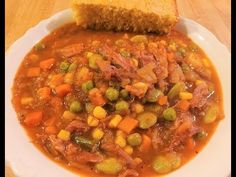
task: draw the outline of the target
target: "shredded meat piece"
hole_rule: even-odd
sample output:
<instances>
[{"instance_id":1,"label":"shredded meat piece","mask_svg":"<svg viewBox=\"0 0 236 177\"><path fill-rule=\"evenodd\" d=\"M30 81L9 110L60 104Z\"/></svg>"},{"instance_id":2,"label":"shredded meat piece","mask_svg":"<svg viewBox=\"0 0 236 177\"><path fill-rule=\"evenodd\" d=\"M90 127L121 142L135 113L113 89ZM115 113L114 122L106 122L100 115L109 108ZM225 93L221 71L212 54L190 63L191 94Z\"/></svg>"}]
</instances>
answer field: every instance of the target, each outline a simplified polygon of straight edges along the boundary
<instances>
[{"instance_id":1,"label":"shredded meat piece","mask_svg":"<svg viewBox=\"0 0 236 177\"><path fill-rule=\"evenodd\" d=\"M104 143L106 144L102 144L101 147L103 149L106 151L110 152L110 153L118 155L124 159L125 159L126 163L132 168L135 168L137 164L136 163L132 158L131 156L127 154L124 150L117 145L116 145L113 143Z\"/></svg>"},{"instance_id":2,"label":"shredded meat piece","mask_svg":"<svg viewBox=\"0 0 236 177\"><path fill-rule=\"evenodd\" d=\"M99 68L102 72L104 77L104 79L109 80L110 80L112 75L114 75L115 72L114 71L115 67L110 65L110 61L100 60L96 61L96 62Z\"/></svg>"},{"instance_id":3,"label":"shredded meat piece","mask_svg":"<svg viewBox=\"0 0 236 177\"><path fill-rule=\"evenodd\" d=\"M49 136L49 140L52 145L53 148L59 152L64 155L65 154L65 150L66 146L64 141L58 138L54 135L50 135L52 136Z\"/></svg>"},{"instance_id":4,"label":"shredded meat piece","mask_svg":"<svg viewBox=\"0 0 236 177\"><path fill-rule=\"evenodd\" d=\"M96 163L103 161L104 157L100 154L96 153L92 153L85 151L83 151L79 153L76 157L76 161L80 162L85 163L89 162Z\"/></svg>"},{"instance_id":5,"label":"shredded meat piece","mask_svg":"<svg viewBox=\"0 0 236 177\"><path fill-rule=\"evenodd\" d=\"M84 47L84 45L79 43L77 44L73 44L65 47L59 50L59 52L62 56L67 57L71 57L81 53L83 51Z\"/></svg>"},{"instance_id":6,"label":"shredded meat piece","mask_svg":"<svg viewBox=\"0 0 236 177\"><path fill-rule=\"evenodd\" d=\"M170 83L175 83L180 82L185 80L185 77L181 68L176 62L169 62L168 67L169 76L168 77Z\"/></svg>"},{"instance_id":7,"label":"shredded meat piece","mask_svg":"<svg viewBox=\"0 0 236 177\"><path fill-rule=\"evenodd\" d=\"M120 173L118 177L135 177L139 176L139 174L136 170L132 169L126 169L126 170Z\"/></svg>"},{"instance_id":8,"label":"shredded meat piece","mask_svg":"<svg viewBox=\"0 0 236 177\"><path fill-rule=\"evenodd\" d=\"M67 145L66 148L66 153L68 156L76 154L80 149L79 150L79 146L75 146L75 145L71 143Z\"/></svg>"},{"instance_id":9,"label":"shredded meat piece","mask_svg":"<svg viewBox=\"0 0 236 177\"><path fill-rule=\"evenodd\" d=\"M73 121L67 125L68 126L64 129L71 132L75 131L80 132L87 132L90 128L87 124L82 122L83 121L77 120L75 120Z\"/></svg>"},{"instance_id":10,"label":"shredded meat piece","mask_svg":"<svg viewBox=\"0 0 236 177\"><path fill-rule=\"evenodd\" d=\"M206 104L209 93L208 88L209 87L205 84L207 83L203 83L199 85L194 89L193 93L193 97L191 101L190 102L192 108L200 108L204 106Z\"/></svg>"},{"instance_id":11,"label":"shredded meat piece","mask_svg":"<svg viewBox=\"0 0 236 177\"><path fill-rule=\"evenodd\" d=\"M148 64L137 70L137 74L143 79L147 82L150 83L156 83L157 79L157 78L154 72L153 71L154 67L155 69L155 64L153 63L148 63Z\"/></svg>"},{"instance_id":12,"label":"shredded meat piece","mask_svg":"<svg viewBox=\"0 0 236 177\"><path fill-rule=\"evenodd\" d=\"M142 88L138 88L132 85L127 85L126 84L125 89L131 93L131 94L136 96L140 98L144 96L145 96L145 95L147 91L148 86L146 89Z\"/></svg>"}]
</instances>

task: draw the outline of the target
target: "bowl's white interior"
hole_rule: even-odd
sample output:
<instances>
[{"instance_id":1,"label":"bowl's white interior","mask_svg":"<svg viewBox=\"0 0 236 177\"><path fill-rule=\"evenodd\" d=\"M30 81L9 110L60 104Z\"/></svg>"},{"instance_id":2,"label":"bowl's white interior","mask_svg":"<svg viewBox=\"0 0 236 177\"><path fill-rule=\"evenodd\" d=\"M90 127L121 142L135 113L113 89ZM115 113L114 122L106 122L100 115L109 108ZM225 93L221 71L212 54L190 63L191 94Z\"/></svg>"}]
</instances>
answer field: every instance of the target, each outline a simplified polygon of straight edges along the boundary
<instances>
[{"instance_id":1,"label":"bowl's white interior","mask_svg":"<svg viewBox=\"0 0 236 177\"><path fill-rule=\"evenodd\" d=\"M5 144L6 154L6 163L9 163L17 176L22 177L38 177L47 176L54 177L77 176L54 163L41 153L30 141L25 132L17 120L16 114L12 106L11 101L12 95L11 88L13 84L13 80L17 70L23 58L32 47L36 43L56 28L68 22L72 21L72 15L70 10L65 10L55 15L48 19L41 22L36 26L27 31L24 36L17 40L9 49L6 53L5 72L5 113L6 140ZM230 162L231 158L231 78L231 56L227 48L218 41L213 34L200 25L193 21L182 17L176 28L186 34L196 42L206 53L209 56L216 68L222 84L224 101L225 119L221 122L212 138L205 148L192 160L178 170L167 176L171 177L225 177L229 175L231 170L231 166Z\"/></svg>"}]
</instances>

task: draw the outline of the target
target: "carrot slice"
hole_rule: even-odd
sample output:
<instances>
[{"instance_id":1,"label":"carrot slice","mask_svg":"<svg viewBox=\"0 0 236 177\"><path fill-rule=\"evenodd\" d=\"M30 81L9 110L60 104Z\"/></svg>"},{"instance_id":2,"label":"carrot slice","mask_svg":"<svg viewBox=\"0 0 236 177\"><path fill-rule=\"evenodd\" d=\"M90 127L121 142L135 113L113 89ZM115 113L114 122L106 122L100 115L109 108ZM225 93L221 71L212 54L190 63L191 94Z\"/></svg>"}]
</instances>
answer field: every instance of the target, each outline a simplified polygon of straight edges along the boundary
<instances>
[{"instance_id":1,"label":"carrot slice","mask_svg":"<svg viewBox=\"0 0 236 177\"><path fill-rule=\"evenodd\" d=\"M177 105L178 108L184 111L188 111L190 105L189 101L185 100L182 100L178 102Z\"/></svg>"},{"instance_id":2,"label":"carrot slice","mask_svg":"<svg viewBox=\"0 0 236 177\"><path fill-rule=\"evenodd\" d=\"M97 106L101 106L105 104L106 102L106 101L103 96L102 97L101 91L96 88L94 88L89 91L89 96L88 96L90 100L92 103L93 104Z\"/></svg>"},{"instance_id":3,"label":"carrot slice","mask_svg":"<svg viewBox=\"0 0 236 177\"><path fill-rule=\"evenodd\" d=\"M40 75L40 67L31 67L33 68L29 68L27 72L27 77L36 77Z\"/></svg>"},{"instance_id":4,"label":"carrot slice","mask_svg":"<svg viewBox=\"0 0 236 177\"><path fill-rule=\"evenodd\" d=\"M148 152L150 150L151 146L152 143L151 138L144 134L142 136L142 142L139 148L140 151L143 152Z\"/></svg>"},{"instance_id":5,"label":"carrot slice","mask_svg":"<svg viewBox=\"0 0 236 177\"><path fill-rule=\"evenodd\" d=\"M158 100L158 104L161 105L166 105L168 102L168 97L166 96L161 96Z\"/></svg>"},{"instance_id":6,"label":"carrot slice","mask_svg":"<svg viewBox=\"0 0 236 177\"><path fill-rule=\"evenodd\" d=\"M118 128L128 134L135 128L136 128L138 124L138 120L137 120L133 118L127 117L125 118L119 123Z\"/></svg>"},{"instance_id":7,"label":"carrot slice","mask_svg":"<svg viewBox=\"0 0 236 177\"><path fill-rule=\"evenodd\" d=\"M173 62L174 60L174 53L170 52L172 53L167 53L167 58L169 62Z\"/></svg>"},{"instance_id":8,"label":"carrot slice","mask_svg":"<svg viewBox=\"0 0 236 177\"><path fill-rule=\"evenodd\" d=\"M51 126L55 123L56 119L56 117L52 117L50 118L45 121L44 120L44 125L47 126Z\"/></svg>"},{"instance_id":9,"label":"carrot slice","mask_svg":"<svg viewBox=\"0 0 236 177\"><path fill-rule=\"evenodd\" d=\"M48 87L42 87L44 88L40 88L37 92L37 94L40 100L49 100L50 99L51 89Z\"/></svg>"},{"instance_id":10,"label":"carrot slice","mask_svg":"<svg viewBox=\"0 0 236 177\"><path fill-rule=\"evenodd\" d=\"M63 84L58 86L57 86L55 90L57 94L59 97L63 97L72 91L72 88L70 84Z\"/></svg>"},{"instance_id":11,"label":"carrot slice","mask_svg":"<svg viewBox=\"0 0 236 177\"><path fill-rule=\"evenodd\" d=\"M57 128L54 126L48 126L45 128L45 132L48 134L57 134L58 132Z\"/></svg>"},{"instance_id":12,"label":"carrot slice","mask_svg":"<svg viewBox=\"0 0 236 177\"><path fill-rule=\"evenodd\" d=\"M39 64L42 69L44 70L51 69L55 62L55 59L53 58L51 58L40 62L40 64Z\"/></svg>"},{"instance_id":13,"label":"carrot slice","mask_svg":"<svg viewBox=\"0 0 236 177\"><path fill-rule=\"evenodd\" d=\"M36 126L40 125L41 121L42 121L43 115L42 111L35 111L37 112L32 112L27 115L24 120L24 123L28 126Z\"/></svg>"}]
</instances>

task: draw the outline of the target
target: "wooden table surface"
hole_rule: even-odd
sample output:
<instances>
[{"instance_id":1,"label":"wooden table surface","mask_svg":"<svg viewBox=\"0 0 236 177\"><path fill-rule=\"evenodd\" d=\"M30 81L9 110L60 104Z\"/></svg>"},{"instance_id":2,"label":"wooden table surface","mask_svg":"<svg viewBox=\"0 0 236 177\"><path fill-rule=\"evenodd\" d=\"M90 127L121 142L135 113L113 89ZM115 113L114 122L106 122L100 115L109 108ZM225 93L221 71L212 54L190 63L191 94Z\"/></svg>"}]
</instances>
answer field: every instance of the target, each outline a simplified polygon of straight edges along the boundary
<instances>
[{"instance_id":1,"label":"wooden table surface","mask_svg":"<svg viewBox=\"0 0 236 177\"><path fill-rule=\"evenodd\" d=\"M30 28L34 26L42 20L47 18L51 16L57 12L70 7L70 0L51 0L47 1L43 0L7 0L5 6L6 12L5 16L6 20L5 25L5 51L9 47ZM215 34L220 41L227 46L231 52L231 13L230 9L231 5L231 0L177 0L179 14L184 17L192 19L201 24L210 30L214 34ZM13 176L10 173L7 177ZM6 173L10 172L7 168Z\"/></svg>"}]
</instances>

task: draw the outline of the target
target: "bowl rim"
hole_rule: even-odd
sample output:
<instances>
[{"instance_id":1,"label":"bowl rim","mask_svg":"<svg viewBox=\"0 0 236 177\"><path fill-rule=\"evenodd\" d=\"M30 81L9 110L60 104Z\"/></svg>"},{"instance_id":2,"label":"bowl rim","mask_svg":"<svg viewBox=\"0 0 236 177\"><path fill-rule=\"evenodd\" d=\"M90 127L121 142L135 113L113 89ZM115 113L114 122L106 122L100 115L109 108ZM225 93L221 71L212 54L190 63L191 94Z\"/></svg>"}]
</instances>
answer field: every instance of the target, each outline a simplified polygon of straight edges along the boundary
<instances>
[{"instance_id":1,"label":"bowl rim","mask_svg":"<svg viewBox=\"0 0 236 177\"><path fill-rule=\"evenodd\" d=\"M5 89L8 94L5 94L5 113L9 113L9 110L12 105L9 105L9 90L12 87L9 85L12 81L7 80L8 74L7 72L12 72L16 73L16 70L10 70L6 67L11 66L10 61L14 56L16 52L20 53L20 48L29 49L24 53L28 53L31 47L41 39L44 37L36 37L32 40L28 40L33 36L37 30L41 32L40 36L45 36L49 33L48 29L49 25L56 25L52 27L56 28L55 26L60 26L60 19L63 19L68 22L72 19L68 16L71 12L70 8L65 10L61 11L50 17L39 22L38 24L26 31L24 35L18 39L9 47L5 53ZM231 65L231 55L229 49L217 39L218 38L214 35L207 29L193 20L182 17L180 17L180 21L177 25L177 29L181 26L181 22L193 28L197 28L199 30L196 32L200 32L209 38L213 41L212 46L221 49L222 56L225 56L226 60L225 65L221 67L227 67L226 73L227 77L231 77L231 68L227 68ZM222 121L226 124L227 131L224 135L228 135L227 141L223 140L228 144L224 147L229 149L222 154L228 156L226 157L221 156L219 157L230 161L231 157L231 133L231 103L228 98L231 94L231 84L230 80L226 82L224 78L218 74L221 82L222 87L223 97L227 95L227 100L224 99L224 111L230 111L224 116L227 116L227 119ZM26 174L26 172L22 171L24 169L18 169L24 167L18 165L20 161L17 160L17 157L9 156L11 152L20 150L15 147L13 151L11 146L13 143L9 139L5 141L5 146L6 150L5 159L5 163L10 165L17 176L32 177L32 176L37 177L37 176L33 170ZM209 144L213 144L212 140L214 136L218 132L219 126L211 139L206 146L205 146L200 154L192 159L184 165L178 170L165 176L176 177L181 174L180 171L185 168L187 170L191 169L186 167L193 161L198 158L203 153L210 152L205 150L206 148L210 147ZM51 164L45 162L50 158L46 157L39 160L44 163L58 171L58 177L64 174L74 176L74 173L61 167L50 159ZM213 173L221 177L220 175L229 175L231 170L231 166L229 162L226 161L225 170L219 171L219 173ZM7 114L5 114L5 134L6 132L5 139L10 138L10 130L8 118ZM29 143L30 138L25 134L19 137L26 137L23 142L31 146L36 150L31 154L35 154L37 149L38 153L36 154L43 154L39 150ZM217 62L214 57L210 57L214 64L216 69L217 73L219 68L215 65ZM21 129L21 132L24 132L23 128L20 124L17 128ZM223 81L227 84L227 88L222 85ZM30 47L24 46L25 43L29 43ZM193 39L197 34L193 33ZM17 124L19 124L17 119L15 116ZM218 145L215 141L213 145ZM205 177L204 174L201 174L202 177ZM228 105L230 108L225 109ZM200 171L201 170L196 170L196 173ZM201 164L197 167L201 168ZM13 67L18 68L18 65ZM21 64L22 59L21 57L20 62ZM15 156L18 154L15 152ZM31 159L29 156L27 159ZM43 169L41 166L39 169ZM203 48L204 52L206 50ZM195 42L199 45L195 40Z\"/></svg>"}]
</instances>

